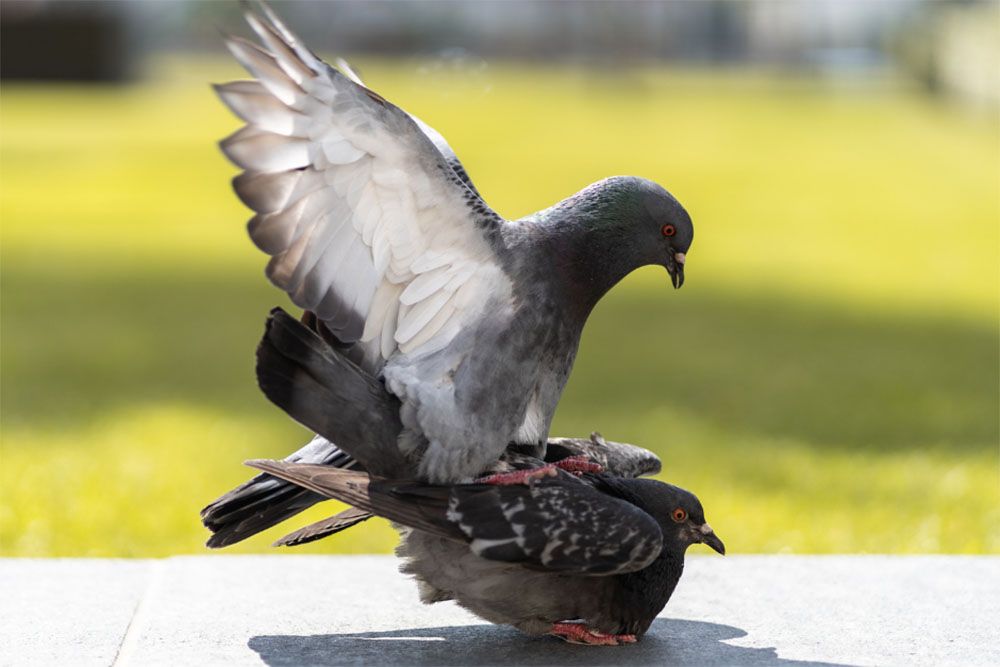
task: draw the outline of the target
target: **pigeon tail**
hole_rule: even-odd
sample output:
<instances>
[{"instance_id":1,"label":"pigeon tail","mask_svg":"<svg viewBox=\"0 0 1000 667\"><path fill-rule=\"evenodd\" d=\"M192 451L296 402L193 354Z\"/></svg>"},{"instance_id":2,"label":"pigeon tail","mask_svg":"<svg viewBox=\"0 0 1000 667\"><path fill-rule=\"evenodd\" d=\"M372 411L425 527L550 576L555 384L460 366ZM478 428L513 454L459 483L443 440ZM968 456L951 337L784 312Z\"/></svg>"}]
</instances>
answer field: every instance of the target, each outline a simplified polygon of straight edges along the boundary
<instances>
[{"instance_id":1,"label":"pigeon tail","mask_svg":"<svg viewBox=\"0 0 1000 667\"><path fill-rule=\"evenodd\" d=\"M314 493L288 481L263 473L224 494L201 510L201 521L213 534L206 543L209 548L222 548L239 542L273 526L326 499L326 496ZM318 436L302 448L285 459L289 461L310 462L345 468L358 466L355 461L324 438Z\"/></svg>"},{"instance_id":2,"label":"pigeon tail","mask_svg":"<svg viewBox=\"0 0 1000 667\"><path fill-rule=\"evenodd\" d=\"M287 546L297 546L330 536L373 517L373 513L357 508L351 507L331 517L327 518L304 527L284 536L270 546L274 547Z\"/></svg>"},{"instance_id":3,"label":"pigeon tail","mask_svg":"<svg viewBox=\"0 0 1000 667\"><path fill-rule=\"evenodd\" d=\"M378 379L360 368L317 334L279 308L275 308L268 319L265 333L258 347L256 369L258 384L267 397L300 423L332 441L374 475L382 477L412 477L413 465L395 443L402 429L399 400L387 391Z\"/></svg>"}]
</instances>

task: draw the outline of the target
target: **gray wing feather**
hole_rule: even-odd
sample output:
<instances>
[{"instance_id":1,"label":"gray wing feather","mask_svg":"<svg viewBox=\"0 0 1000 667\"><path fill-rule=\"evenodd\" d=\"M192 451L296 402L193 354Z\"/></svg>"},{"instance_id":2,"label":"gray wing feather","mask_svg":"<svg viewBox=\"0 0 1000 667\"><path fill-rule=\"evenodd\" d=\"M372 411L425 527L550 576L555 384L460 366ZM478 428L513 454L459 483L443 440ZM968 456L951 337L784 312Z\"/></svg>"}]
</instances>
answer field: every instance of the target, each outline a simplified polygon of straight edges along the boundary
<instances>
[{"instance_id":1,"label":"gray wing feather","mask_svg":"<svg viewBox=\"0 0 1000 667\"><path fill-rule=\"evenodd\" d=\"M519 563L543 570L570 573L608 575L635 571L645 568L659 555L662 545L662 533L656 521L641 509L625 501L601 493L586 485L569 481L554 480L527 487L518 485L494 487L488 489L460 486L455 488L449 508L449 518L458 524L469 540L472 552L486 559Z\"/></svg>"},{"instance_id":2,"label":"gray wing feather","mask_svg":"<svg viewBox=\"0 0 1000 667\"><path fill-rule=\"evenodd\" d=\"M445 486L425 485L408 481L370 480L366 474L333 469L321 465L255 460L245 464L402 524L453 540L467 542L472 552L486 559L521 564L541 570L580 574L609 575L636 571L647 567L661 552L663 535L655 519L634 505L601 492L574 479L555 478L532 485L495 486L476 484Z\"/></svg>"}]
</instances>

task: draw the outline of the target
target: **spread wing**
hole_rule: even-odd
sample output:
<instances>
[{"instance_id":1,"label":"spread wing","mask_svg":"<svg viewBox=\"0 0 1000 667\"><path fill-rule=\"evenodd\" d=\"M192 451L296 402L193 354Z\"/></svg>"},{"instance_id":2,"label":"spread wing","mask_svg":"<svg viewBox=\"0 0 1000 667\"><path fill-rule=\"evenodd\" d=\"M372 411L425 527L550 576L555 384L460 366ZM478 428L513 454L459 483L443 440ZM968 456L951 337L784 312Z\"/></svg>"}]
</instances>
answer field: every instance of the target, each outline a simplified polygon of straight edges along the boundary
<instances>
[{"instance_id":1,"label":"spread wing","mask_svg":"<svg viewBox=\"0 0 1000 667\"><path fill-rule=\"evenodd\" d=\"M257 80L228 83L215 87L221 98L247 125L220 143L226 156L245 171L234 179L235 192L256 214L247 225L252 241L272 258L266 267L269 280L288 293L294 304L313 312L340 341L361 346L365 370L376 371L396 351L416 356L444 347L466 323L477 319L488 295L510 284L497 263L489 238L504 221L481 200L456 159L451 164L434 142L453 153L437 132L432 138L405 112L318 59L265 7L268 21L248 12L246 18L265 48L236 37L227 39L229 50Z\"/></svg>"},{"instance_id":2,"label":"spread wing","mask_svg":"<svg viewBox=\"0 0 1000 667\"><path fill-rule=\"evenodd\" d=\"M245 464L407 526L466 543L473 553L490 560L522 564L531 568L570 573L608 575L636 571L648 566L661 552L663 535L656 521L637 506L604 493L574 479L545 479L531 486L520 485L496 486L477 484L455 485L426 485L410 481L370 480L366 474L320 465L256 459Z\"/></svg>"}]
</instances>

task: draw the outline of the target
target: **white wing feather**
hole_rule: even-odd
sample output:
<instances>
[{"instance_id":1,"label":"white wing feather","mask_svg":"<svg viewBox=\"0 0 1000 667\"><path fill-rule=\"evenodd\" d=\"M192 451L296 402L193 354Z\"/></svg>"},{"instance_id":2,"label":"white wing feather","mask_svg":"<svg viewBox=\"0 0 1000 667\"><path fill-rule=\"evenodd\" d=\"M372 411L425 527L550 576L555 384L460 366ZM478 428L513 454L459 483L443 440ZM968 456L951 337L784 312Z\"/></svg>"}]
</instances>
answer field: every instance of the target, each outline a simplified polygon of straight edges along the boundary
<instances>
[{"instance_id":1,"label":"white wing feather","mask_svg":"<svg viewBox=\"0 0 1000 667\"><path fill-rule=\"evenodd\" d=\"M342 341L359 343L370 370L377 370L395 353L416 357L442 348L467 324L480 316L489 296L509 292L510 285L479 225L502 225L502 219L483 205L474 190L457 177L446 160L455 156L441 135L362 86L353 70L346 77L318 59L265 7L271 26L250 12L246 19L266 48L235 37L226 41L231 52L257 80L228 83L215 87L221 99L247 125L220 143L226 156L246 171L233 181L238 196L256 213L247 227L255 244L272 257L266 273L298 306L313 311Z\"/></svg>"}]
</instances>

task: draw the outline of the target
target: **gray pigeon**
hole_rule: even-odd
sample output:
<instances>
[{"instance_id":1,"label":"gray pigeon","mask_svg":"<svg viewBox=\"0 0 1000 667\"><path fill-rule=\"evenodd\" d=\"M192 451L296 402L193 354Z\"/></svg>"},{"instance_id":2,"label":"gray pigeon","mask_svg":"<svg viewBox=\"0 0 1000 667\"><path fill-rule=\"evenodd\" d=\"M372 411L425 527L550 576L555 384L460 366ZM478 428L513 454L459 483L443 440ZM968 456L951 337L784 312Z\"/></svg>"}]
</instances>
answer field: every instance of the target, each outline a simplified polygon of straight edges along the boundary
<instances>
[{"instance_id":1,"label":"gray pigeon","mask_svg":"<svg viewBox=\"0 0 1000 667\"><path fill-rule=\"evenodd\" d=\"M407 478L413 469L395 445L400 429L399 400L387 391L383 383L354 364L321 335L278 308L273 309L257 352L257 381L266 395L296 420L319 434L314 452L312 445L285 460L304 463L315 452L320 464L366 470L384 478ZM296 484L263 473L219 498L202 510L202 521L213 533L207 544L213 548L228 546L279 523L326 498ZM606 441L597 433L589 439L549 438L543 461L514 444L508 447L499 460L481 472L488 475L510 475L522 470L536 470L548 462L546 473L553 474L554 465L581 470L601 470L617 477L635 477L660 472L660 459L650 451L632 445ZM334 534L370 517L370 513L351 509L296 531L275 542L275 546L293 546ZM325 443L338 442L338 458L322 458L332 450Z\"/></svg>"},{"instance_id":2,"label":"gray pigeon","mask_svg":"<svg viewBox=\"0 0 1000 667\"><path fill-rule=\"evenodd\" d=\"M398 523L403 538L396 553L406 560L400 570L416 577L424 603L452 600L489 622L512 625L529 634L553 634L577 643L613 645L638 641L669 600L682 573L685 551L691 543L704 543L723 555L726 548L705 520L700 501L687 490L654 480L621 478L587 474L579 479L565 473L527 485L469 484L434 486L411 481L372 480L365 474L321 465L259 460L246 464Z\"/></svg>"},{"instance_id":3,"label":"gray pigeon","mask_svg":"<svg viewBox=\"0 0 1000 667\"><path fill-rule=\"evenodd\" d=\"M238 197L256 213L247 226L253 242L270 257L266 274L297 305L315 315L318 327L359 369L379 379L398 403L396 455L408 464L405 476L438 483L465 482L493 464L511 443L533 448L543 457L551 419L573 363L584 324L596 302L625 275L644 265L664 265L677 289L683 284L685 260L693 235L691 219L677 200L656 183L636 177L613 177L590 186L550 208L519 220L507 221L485 204L441 134L362 85L348 67L343 74L317 58L264 6L266 20L249 11L245 17L265 48L236 37L227 39L228 48L256 79L216 86L220 99L248 124L220 143L226 156L245 171L232 181ZM318 438L289 458L350 468L352 459L327 440Z\"/></svg>"}]
</instances>

